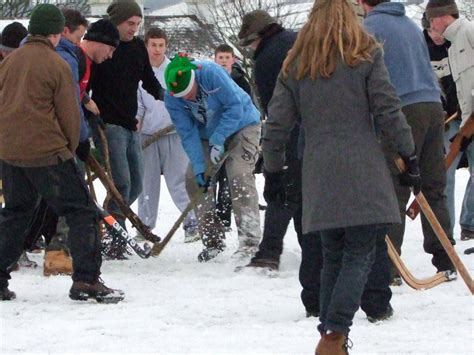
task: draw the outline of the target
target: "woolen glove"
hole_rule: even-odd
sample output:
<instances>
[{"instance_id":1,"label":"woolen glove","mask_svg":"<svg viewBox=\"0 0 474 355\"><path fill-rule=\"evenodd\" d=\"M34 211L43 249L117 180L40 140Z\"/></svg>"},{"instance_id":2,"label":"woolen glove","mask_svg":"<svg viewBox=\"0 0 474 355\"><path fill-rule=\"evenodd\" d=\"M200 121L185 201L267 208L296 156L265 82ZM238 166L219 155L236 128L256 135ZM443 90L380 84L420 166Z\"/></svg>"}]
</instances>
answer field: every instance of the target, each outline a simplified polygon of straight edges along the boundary
<instances>
[{"instance_id":1,"label":"woolen glove","mask_svg":"<svg viewBox=\"0 0 474 355\"><path fill-rule=\"evenodd\" d=\"M196 175L195 176L196 182L199 187L199 188L203 189L204 194L205 193L207 192L210 185L210 179L206 178L204 173L200 173Z\"/></svg>"},{"instance_id":2,"label":"woolen glove","mask_svg":"<svg viewBox=\"0 0 474 355\"><path fill-rule=\"evenodd\" d=\"M224 153L224 147L220 145L211 145L210 148L210 159L211 163L215 165L219 163Z\"/></svg>"},{"instance_id":3,"label":"woolen glove","mask_svg":"<svg viewBox=\"0 0 474 355\"><path fill-rule=\"evenodd\" d=\"M400 155L406 166L406 170L399 175L399 181L402 186L408 186L412 187L414 195L416 195L421 191L422 181L420 174L419 165L418 165L416 153L414 153L408 157L406 156Z\"/></svg>"},{"instance_id":4,"label":"woolen glove","mask_svg":"<svg viewBox=\"0 0 474 355\"><path fill-rule=\"evenodd\" d=\"M278 202L282 204L286 204L286 188L284 180L285 171L281 171L273 173L268 172L264 170L265 182L263 194L264 198L267 203Z\"/></svg>"},{"instance_id":5,"label":"woolen glove","mask_svg":"<svg viewBox=\"0 0 474 355\"><path fill-rule=\"evenodd\" d=\"M89 139L87 139L79 143L78 147L76 149L76 155L80 160L84 162L86 161L90 151L91 146L90 145Z\"/></svg>"}]
</instances>

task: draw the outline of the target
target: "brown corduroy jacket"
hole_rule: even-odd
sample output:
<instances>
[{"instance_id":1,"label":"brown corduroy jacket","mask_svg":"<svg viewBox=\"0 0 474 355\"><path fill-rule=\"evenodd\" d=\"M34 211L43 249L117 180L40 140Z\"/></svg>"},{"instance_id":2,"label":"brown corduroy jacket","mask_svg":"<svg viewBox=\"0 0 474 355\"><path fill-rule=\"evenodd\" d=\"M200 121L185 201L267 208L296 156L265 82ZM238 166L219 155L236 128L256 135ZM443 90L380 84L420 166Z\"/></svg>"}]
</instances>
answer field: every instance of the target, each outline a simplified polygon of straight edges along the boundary
<instances>
[{"instance_id":1,"label":"brown corduroy jacket","mask_svg":"<svg viewBox=\"0 0 474 355\"><path fill-rule=\"evenodd\" d=\"M80 125L80 113L71 71L67 63L56 53L52 44L43 36L30 36L24 45L12 53L0 63L0 159L17 166L34 167L54 165L61 161L72 158L79 141Z\"/></svg>"}]
</instances>

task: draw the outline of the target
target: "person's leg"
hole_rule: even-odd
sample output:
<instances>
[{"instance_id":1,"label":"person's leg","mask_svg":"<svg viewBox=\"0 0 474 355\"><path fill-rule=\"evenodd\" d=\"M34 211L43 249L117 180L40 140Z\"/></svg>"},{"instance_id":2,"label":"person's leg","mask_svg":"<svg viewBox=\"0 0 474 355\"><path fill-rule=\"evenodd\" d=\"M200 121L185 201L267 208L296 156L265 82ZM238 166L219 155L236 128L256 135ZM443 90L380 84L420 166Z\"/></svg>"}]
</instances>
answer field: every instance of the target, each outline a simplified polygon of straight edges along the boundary
<instances>
[{"instance_id":1,"label":"person's leg","mask_svg":"<svg viewBox=\"0 0 474 355\"><path fill-rule=\"evenodd\" d=\"M0 291L7 288L12 266L16 263L23 250L25 234L40 200L37 192L25 173L23 168L13 166L6 163L2 163L2 174L3 192L5 204L0 214ZM1 295L0 300L3 299Z\"/></svg>"},{"instance_id":2,"label":"person's leg","mask_svg":"<svg viewBox=\"0 0 474 355\"><path fill-rule=\"evenodd\" d=\"M143 162L142 155L141 142L140 137L138 132L128 131L129 139L129 143L127 153L128 164L130 173L130 189L129 196L127 202L130 207L133 204L141 193L143 189Z\"/></svg>"},{"instance_id":3,"label":"person's leg","mask_svg":"<svg viewBox=\"0 0 474 355\"><path fill-rule=\"evenodd\" d=\"M393 313L390 303L392 295L390 287L391 276L390 269L391 263L388 256L387 246L384 233L377 236L376 247L375 260L370 270L361 300L361 308L367 315L370 321L375 321L389 318Z\"/></svg>"},{"instance_id":4,"label":"person's leg","mask_svg":"<svg viewBox=\"0 0 474 355\"><path fill-rule=\"evenodd\" d=\"M228 179L227 177L225 164L224 167L220 170L217 183L218 183L217 203L216 207L217 209L217 213L223 224L226 229L230 229L231 227L232 203Z\"/></svg>"},{"instance_id":5,"label":"person's leg","mask_svg":"<svg viewBox=\"0 0 474 355\"><path fill-rule=\"evenodd\" d=\"M257 247L261 237L259 207L258 206L258 194L256 189L255 180L253 173L254 167L258 157L258 148L260 136L260 125L253 125L244 128L235 134L227 144L227 149L228 155L225 164L230 189L235 217L239 238L239 247L238 251L244 254L253 253Z\"/></svg>"},{"instance_id":6,"label":"person's leg","mask_svg":"<svg viewBox=\"0 0 474 355\"><path fill-rule=\"evenodd\" d=\"M355 313L360 305L361 298L368 275L375 258L375 247L377 238L385 234L387 228L372 225L345 228L337 233L327 234L323 230L322 239L324 256L323 261L323 270L321 282L321 295L324 306L323 326L326 331L330 330L347 335L349 331Z\"/></svg>"},{"instance_id":7,"label":"person's leg","mask_svg":"<svg viewBox=\"0 0 474 355\"><path fill-rule=\"evenodd\" d=\"M105 129L109 150L109 157L113 181L117 189L120 193L125 203L128 203L130 198L131 180L129 162L127 155L127 151L129 143L129 131L119 125L107 124ZM125 228L125 219L119 207L113 199L111 199L107 207L108 211L114 215L119 223Z\"/></svg>"},{"instance_id":8,"label":"person's leg","mask_svg":"<svg viewBox=\"0 0 474 355\"><path fill-rule=\"evenodd\" d=\"M413 114L409 123L412 125L423 125L423 127L428 127L422 144L418 145L415 139L415 143L419 152L418 156L421 176L422 180L422 188L421 190L443 229L454 244L454 239L452 239L451 228L451 223L447 206L447 201L445 193L446 181L446 171L444 165L444 147L443 143L444 125L444 115L441 104L433 103L421 103L423 104L412 105ZM426 252L432 254L432 264L436 267L438 271L455 270L453 265L425 215L422 213L421 218L424 241L423 245Z\"/></svg>"},{"instance_id":9,"label":"person's leg","mask_svg":"<svg viewBox=\"0 0 474 355\"><path fill-rule=\"evenodd\" d=\"M453 230L456 223L455 212L455 178L457 167L461 158L461 153L456 158L451 166L446 173L446 184L445 193L447 197L447 204L451 223L450 234L453 235ZM451 144L450 139L455 136L459 129L460 121L454 120L449 123L448 130L444 134L444 145L446 155L449 151L450 145Z\"/></svg>"},{"instance_id":10,"label":"person's leg","mask_svg":"<svg viewBox=\"0 0 474 355\"><path fill-rule=\"evenodd\" d=\"M183 148L178 134L170 134L158 140L159 146L163 173L169 193L176 207L182 212L184 211L190 202L190 199L186 190L185 176L189 160ZM197 228L197 223L194 211L191 211L186 217L183 224L185 230Z\"/></svg>"},{"instance_id":11,"label":"person's leg","mask_svg":"<svg viewBox=\"0 0 474 355\"><path fill-rule=\"evenodd\" d=\"M98 233L98 212L83 181L80 176L74 161L70 159L57 165L43 168L32 168L27 170L28 178L45 200L59 216L65 216L69 232L68 244L73 260L73 267L74 271L72 277L74 281L95 282L100 274L101 259L100 244Z\"/></svg>"},{"instance_id":12,"label":"person's leg","mask_svg":"<svg viewBox=\"0 0 474 355\"><path fill-rule=\"evenodd\" d=\"M224 250L225 246L224 242L225 234L221 223L215 212L214 191L214 187L210 186L207 192L202 194L201 198L197 201L195 211L202 242L204 246L203 250L198 256L198 260L202 262L207 261L213 258L222 251ZM189 196L193 196L200 191L199 190L191 164L189 164L186 173L186 189ZM207 164L209 164L209 149L207 141L202 141L202 147Z\"/></svg>"},{"instance_id":13,"label":"person's leg","mask_svg":"<svg viewBox=\"0 0 474 355\"><path fill-rule=\"evenodd\" d=\"M470 177L467 184L464 196L460 220L460 224L463 231L463 239L470 239L474 238L474 142L471 142L466 151L469 167Z\"/></svg>"},{"instance_id":14,"label":"person's leg","mask_svg":"<svg viewBox=\"0 0 474 355\"><path fill-rule=\"evenodd\" d=\"M138 215L144 224L148 226L152 229L154 229L156 225L159 203L161 183L161 163L158 144L155 142L142 151L143 164L144 168L143 183L143 190L138 199ZM141 136L143 141L151 136L143 134Z\"/></svg>"}]
</instances>

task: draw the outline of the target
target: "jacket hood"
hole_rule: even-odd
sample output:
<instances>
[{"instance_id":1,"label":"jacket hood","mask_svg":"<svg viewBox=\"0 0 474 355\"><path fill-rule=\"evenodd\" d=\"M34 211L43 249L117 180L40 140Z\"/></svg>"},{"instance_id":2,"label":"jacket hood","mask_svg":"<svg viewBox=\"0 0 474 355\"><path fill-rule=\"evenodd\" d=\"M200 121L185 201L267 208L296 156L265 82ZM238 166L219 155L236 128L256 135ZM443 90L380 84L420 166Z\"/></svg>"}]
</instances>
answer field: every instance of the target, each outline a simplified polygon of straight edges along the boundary
<instances>
[{"instance_id":1,"label":"jacket hood","mask_svg":"<svg viewBox=\"0 0 474 355\"><path fill-rule=\"evenodd\" d=\"M406 13L404 5L400 3L384 2L386 3L381 3L373 8L368 14L368 17L372 15L381 14L385 14L395 16L404 16Z\"/></svg>"}]
</instances>

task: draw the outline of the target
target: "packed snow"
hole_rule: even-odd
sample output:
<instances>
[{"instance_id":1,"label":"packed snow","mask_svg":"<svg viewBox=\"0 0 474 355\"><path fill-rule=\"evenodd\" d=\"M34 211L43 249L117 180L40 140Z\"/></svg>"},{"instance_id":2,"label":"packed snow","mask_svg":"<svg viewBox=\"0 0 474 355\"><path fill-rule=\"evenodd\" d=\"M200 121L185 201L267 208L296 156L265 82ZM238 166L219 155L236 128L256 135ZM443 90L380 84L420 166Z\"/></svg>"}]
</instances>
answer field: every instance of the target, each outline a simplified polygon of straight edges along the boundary
<instances>
[{"instance_id":1,"label":"packed snow","mask_svg":"<svg viewBox=\"0 0 474 355\"><path fill-rule=\"evenodd\" d=\"M197 255L202 247L201 243L183 244L184 233L180 229L160 257L144 260L134 255L127 261L103 261L102 276L108 286L124 289L127 298L117 305L74 302L67 297L71 281L67 276L43 277L42 272L42 254L29 254L40 266L36 269L23 269L13 273L10 288L17 293L17 300L0 303L0 354L208 354L212 355L235 354L313 354L319 338L316 328L319 321L315 318L306 318L299 296L301 289L298 280L300 251L292 225L286 236L280 272L270 275L248 270L236 273L233 268L249 261L232 259L232 255L237 247L237 234L235 228L227 237L227 250L212 261L202 264L197 261ZM391 320L374 325L368 322L361 310L356 314L350 337L353 343L351 354L438 354L461 355L474 354L473 329L473 298L460 278L427 291L416 291L405 285L393 289L392 304L396 313ZM408 223L403 250L403 258L412 273L418 277L432 276L435 272L428 255L423 252L420 219ZM166 190L163 189L156 234L165 235L179 215ZM474 255L467 256L462 253L466 248L474 246L474 241L459 242L460 226L456 226L457 251L468 269L474 274ZM457 172L457 215L469 174L466 169ZM263 187L263 177L257 176L259 192Z\"/></svg>"}]
</instances>

